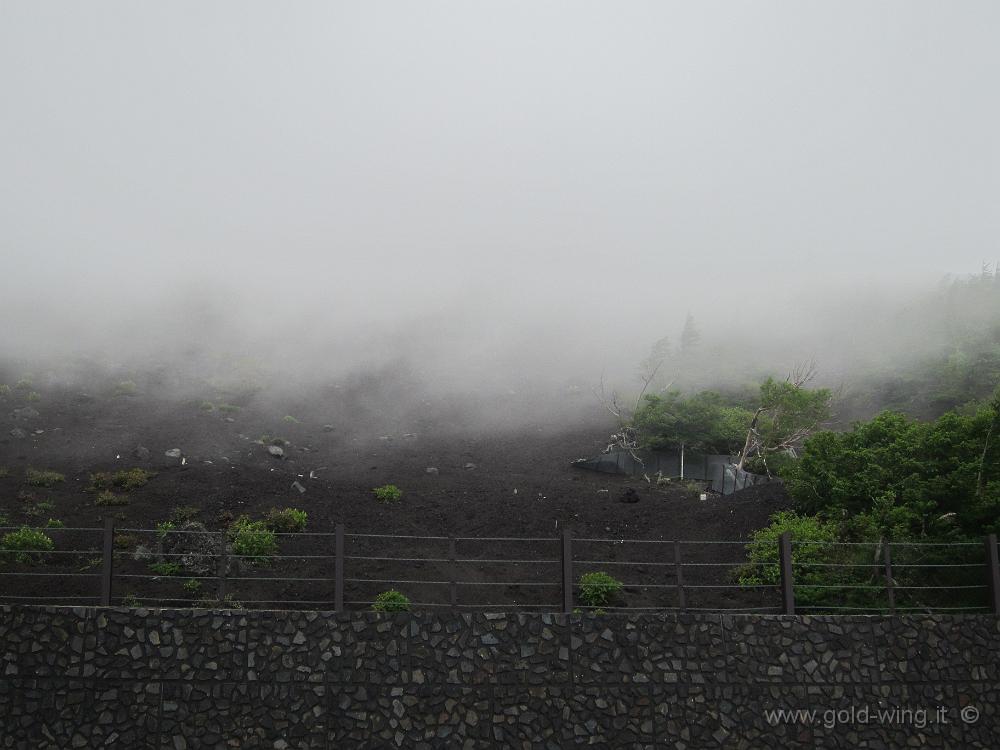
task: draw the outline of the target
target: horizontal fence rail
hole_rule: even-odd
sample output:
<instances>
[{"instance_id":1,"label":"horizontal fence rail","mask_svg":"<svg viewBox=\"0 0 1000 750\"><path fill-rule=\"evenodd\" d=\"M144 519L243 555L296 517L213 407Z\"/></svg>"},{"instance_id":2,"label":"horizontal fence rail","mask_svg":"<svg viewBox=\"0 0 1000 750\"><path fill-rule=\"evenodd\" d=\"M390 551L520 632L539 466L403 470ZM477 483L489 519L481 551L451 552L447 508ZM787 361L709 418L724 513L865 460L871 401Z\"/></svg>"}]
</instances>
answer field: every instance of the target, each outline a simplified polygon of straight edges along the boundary
<instances>
[{"instance_id":1,"label":"horizontal fence rail","mask_svg":"<svg viewBox=\"0 0 1000 750\"><path fill-rule=\"evenodd\" d=\"M276 533L277 553L237 554L227 531L117 527L109 518L102 528L45 528L55 547L47 550L0 549L0 603L290 608L336 610L372 607L377 595L392 588L406 594L412 608L491 609L565 612L596 610L607 612L736 612L824 614L939 612L1000 612L1000 553L995 534L981 542L929 543L860 543L795 540L787 532L771 543L743 540L672 540L604 537L574 537L568 529L553 537L473 537L352 533L339 524L332 531ZM596 603L584 574L606 572L618 582L622 592Z\"/></svg>"}]
</instances>

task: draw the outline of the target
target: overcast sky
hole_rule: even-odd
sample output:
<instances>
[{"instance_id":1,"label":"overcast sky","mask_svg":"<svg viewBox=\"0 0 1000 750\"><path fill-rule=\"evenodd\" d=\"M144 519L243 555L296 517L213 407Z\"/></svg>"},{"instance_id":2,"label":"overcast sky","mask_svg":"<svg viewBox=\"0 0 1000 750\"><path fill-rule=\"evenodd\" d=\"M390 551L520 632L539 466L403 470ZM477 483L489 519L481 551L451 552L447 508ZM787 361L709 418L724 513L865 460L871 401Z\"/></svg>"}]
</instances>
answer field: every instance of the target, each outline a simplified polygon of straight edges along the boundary
<instances>
[{"instance_id":1,"label":"overcast sky","mask_svg":"<svg viewBox=\"0 0 1000 750\"><path fill-rule=\"evenodd\" d=\"M545 2L50 2L3 0L0 4L0 302L6 345L26 334L79 341L98 330L208 301L228 325L269 331L306 326L310 335L335 335L347 324L372 336L432 320L457 342L464 334L456 320L487 321L498 341L546 331L560 341L578 331L634 329L648 341L663 335L654 318L680 322L689 309L708 324L741 316L732 294L753 285L756 301L787 296L804 282L826 288L971 272L1000 253L1000 2Z\"/></svg>"}]
</instances>

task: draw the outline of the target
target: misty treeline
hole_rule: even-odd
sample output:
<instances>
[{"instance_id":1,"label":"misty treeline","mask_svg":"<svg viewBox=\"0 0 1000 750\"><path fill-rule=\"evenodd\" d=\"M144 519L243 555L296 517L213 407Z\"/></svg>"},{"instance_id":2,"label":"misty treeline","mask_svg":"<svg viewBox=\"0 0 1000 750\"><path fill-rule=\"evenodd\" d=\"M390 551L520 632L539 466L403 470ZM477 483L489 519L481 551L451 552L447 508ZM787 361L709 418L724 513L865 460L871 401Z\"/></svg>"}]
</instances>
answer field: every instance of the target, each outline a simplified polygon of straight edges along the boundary
<instances>
[{"instance_id":1,"label":"misty treeline","mask_svg":"<svg viewBox=\"0 0 1000 750\"><path fill-rule=\"evenodd\" d=\"M938 321L952 334L939 351L879 381L870 374L838 392L811 386L817 372L814 365L801 366L784 378L766 377L755 388L685 392L671 384L649 392L649 369L642 376L644 389L629 423L638 447L660 449L681 447L730 453L748 469L776 474L784 480L794 507L773 517L771 526L756 533L750 556L753 565L740 572L738 580L747 585L778 582L777 537L788 530L795 540L795 572L801 604L822 608L886 606L884 555L887 542L901 545L894 576L898 606L976 606L984 603L983 589L960 588L980 584L983 536L1000 531L1000 274L988 268L974 277L950 281L940 289ZM843 400L863 398L881 408L875 415L838 431L828 428ZM953 587L950 591L905 588L909 585ZM964 560L970 567L923 568L945 562L961 566ZM942 544L936 547L906 547L913 542ZM657 373L666 366L666 358L655 363Z\"/></svg>"}]
</instances>

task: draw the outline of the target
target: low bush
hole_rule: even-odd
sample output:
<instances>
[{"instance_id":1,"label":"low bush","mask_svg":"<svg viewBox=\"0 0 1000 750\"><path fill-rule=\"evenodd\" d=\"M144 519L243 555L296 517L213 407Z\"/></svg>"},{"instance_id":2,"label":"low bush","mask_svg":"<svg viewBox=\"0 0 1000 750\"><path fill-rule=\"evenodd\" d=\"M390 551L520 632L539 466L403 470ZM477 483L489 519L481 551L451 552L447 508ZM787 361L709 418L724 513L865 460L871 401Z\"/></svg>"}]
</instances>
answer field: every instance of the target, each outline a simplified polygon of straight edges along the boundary
<instances>
[{"instance_id":1,"label":"low bush","mask_svg":"<svg viewBox=\"0 0 1000 750\"><path fill-rule=\"evenodd\" d=\"M33 383L31 377L24 377L18 381L15 385L15 389L23 391L30 391L32 387Z\"/></svg>"},{"instance_id":2,"label":"low bush","mask_svg":"<svg viewBox=\"0 0 1000 750\"><path fill-rule=\"evenodd\" d=\"M157 523L157 536L162 541L168 533L176 529L176 524L169 520Z\"/></svg>"},{"instance_id":3,"label":"low bush","mask_svg":"<svg viewBox=\"0 0 1000 750\"><path fill-rule=\"evenodd\" d=\"M593 607L602 607L608 605L610 599L622 590L623 583L605 572L591 572L582 575L579 580L580 598L586 605Z\"/></svg>"},{"instance_id":4,"label":"low bush","mask_svg":"<svg viewBox=\"0 0 1000 750\"><path fill-rule=\"evenodd\" d=\"M133 468L112 472L99 472L91 475L91 482L89 490L107 490L111 489L132 490L145 486L156 473L139 468Z\"/></svg>"},{"instance_id":5,"label":"low bush","mask_svg":"<svg viewBox=\"0 0 1000 750\"><path fill-rule=\"evenodd\" d=\"M193 506L177 506L172 511L170 520L176 524L181 525L194 519L199 513L199 509Z\"/></svg>"},{"instance_id":6,"label":"low bush","mask_svg":"<svg viewBox=\"0 0 1000 750\"><path fill-rule=\"evenodd\" d=\"M207 401L202 401L199 405L199 409L207 412L215 410L215 405L211 402Z\"/></svg>"},{"instance_id":7,"label":"low bush","mask_svg":"<svg viewBox=\"0 0 1000 750\"><path fill-rule=\"evenodd\" d=\"M129 504L129 498L125 495L118 495L108 490L104 490L99 492L95 500L95 505L102 506L123 506Z\"/></svg>"},{"instance_id":8,"label":"low bush","mask_svg":"<svg viewBox=\"0 0 1000 750\"><path fill-rule=\"evenodd\" d=\"M305 511L293 508L287 508L280 510L272 508L266 520L266 524L269 529L277 533L295 533L305 531L307 520L307 514Z\"/></svg>"},{"instance_id":9,"label":"low bush","mask_svg":"<svg viewBox=\"0 0 1000 750\"><path fill-rule=\"evenodd\" d=\"M65 528L65 523L57 519L49 518L45 525L45 528Z\"/></svg>"},{"instance_id":10,"label":"low bush","mask_svg":"<svg viewBox=\"0 0 1000 750\"><path fill-rule=\"evenodd\" d=\"M45 470L37 470L29 467L26 471L26 483L31 486L49 488L65 481L65 475L53 471Z\"/></svg>"},{"instance_id":11,"label":"low bush","mask_svg":"<svg viewBox=\"0 0 1000 750\"><path fill-rule=\"evenodd\" d=\"M23 526L18 530L5 534L0 542L0 546L3 550L16 552L13 556L18 563L30 563L40 561L40 555L36 553L54 550L55 545L52 539L39 529Z\"/></svg>"},{"instance_id":12,"label":"low bush","mask_svg":"<svg viewBox=\"0 0 1000 750\"><path fill-rule=\"evenodd\" d=\"M26 398L29 403L36 403L41 401L41 396L38 392L32 391L28 393Z\"/></svg>"},{"instance_id":13,"label":"low bush","mask_svg":"<svg viewBox=\"0 0 1000 750\"><path fill-rule=\"evenodd\" d=\"M0 397L6 397L10 395L11 389L9 385L5 384L0 384Z\"/></svg>"},{"instance_id":14,"label":"low bush","mask_svg":"<svg viewBox=\"0 0 1000 750\"><path fill-rule=\"evenodd\" d=\"M193 578L184 582L182 587L185 592L193 596L198 594L202 587L201 581Z\"/></svg>"},{"instance_id":15,"label":"low bush","mask_svg":"<svg viewBox=\"0 0 1000 750\"><path fill-rule=\"evenodd\" d=\"M402 496L402 490L393 484L388 484L372 489L377 501L385 503L398 502Z\"/></svg>"},{"instance_id":16,"label":"low bush","mask_svg":"<svg viewBox=\"0 0 1000 750\"><path fill-rule=\"evenodd\" d=\"M289 424L300 424L300 420L291 415L287 415L283 417L283 421Z\"/></svg>"},{"instance_id":17,"label":"low bush","mask_svg":"<svg viewBox=\"0 0 1000 750\"><path fill-rule=\"evenodd\" d=\"M274 532L269 529L264 521L251 521L245 517L241 517L234 522L229 531L232 542L233 554L246 558L249 563L255 565L263 565L268 563L270 557L277 553L278 547Z\"/></svg>"},{"instance_id":18,"label":"low bush","mask_svg":"<svg viewBox=\"0 0 1000 750\"><path fill-rule=\"evenodd\" d=\"M377 595L372 606L372 610L380 612L401 612L410 610L411 603L408 597L396 590L390 589Z\"/></svg>"},{"instance_id":19,"label":"low bush","mask_svg":"<svg viewBox=\"0 0 1000 750\"><path fill-rule=\"evenodd\" d=\"M149 564L149 569L158 576L177 576L183 574L183 568L179 563L171 562L158 562Z\"/></svg>"}]
</instances>

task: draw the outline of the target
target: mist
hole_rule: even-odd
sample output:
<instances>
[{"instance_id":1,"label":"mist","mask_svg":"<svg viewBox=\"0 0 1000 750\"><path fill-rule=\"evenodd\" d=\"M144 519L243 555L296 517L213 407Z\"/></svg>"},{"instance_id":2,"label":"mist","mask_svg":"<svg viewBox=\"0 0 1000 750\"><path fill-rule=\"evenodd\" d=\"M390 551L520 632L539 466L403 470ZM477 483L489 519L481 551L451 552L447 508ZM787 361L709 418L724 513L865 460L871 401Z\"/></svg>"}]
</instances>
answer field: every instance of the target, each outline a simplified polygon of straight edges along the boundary
<instances>
[{"instance_id":1,"label":"mist","mask_svg":"<svg viewBox=\"0 0 1000 750\"><path fill-rule=\"evenodd\" d=\"M39 365L66 373L79 357L115 371L164 364L206 379L237 360L296 384L323 383L367 372L401 371L435 391L519 393L534 387L592 387L601 377L627 385L655 339L678 336L687 313L695 316L707 350L704 381L726 381L811 358L832 379L849 378L852 366L877 354L941 345L914 316L945 275L975 272L995 255L1000 225L1000 107L992 93L1000 68L995 36L1000 10L995 3L628 3L565 2L467 3L54 3L8 2L0 6L0 317L0 355L11 372Z\"/></svg>"}]
</instances>

